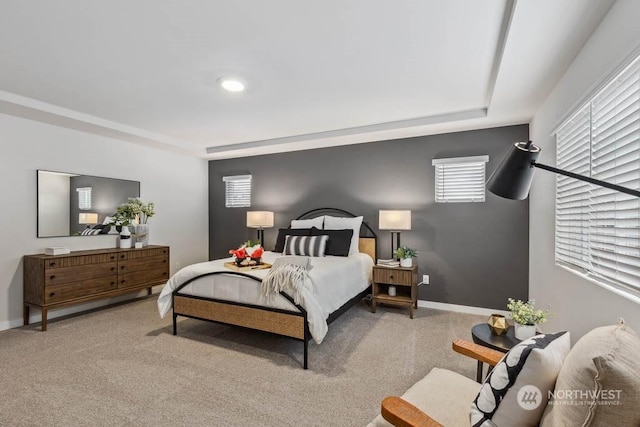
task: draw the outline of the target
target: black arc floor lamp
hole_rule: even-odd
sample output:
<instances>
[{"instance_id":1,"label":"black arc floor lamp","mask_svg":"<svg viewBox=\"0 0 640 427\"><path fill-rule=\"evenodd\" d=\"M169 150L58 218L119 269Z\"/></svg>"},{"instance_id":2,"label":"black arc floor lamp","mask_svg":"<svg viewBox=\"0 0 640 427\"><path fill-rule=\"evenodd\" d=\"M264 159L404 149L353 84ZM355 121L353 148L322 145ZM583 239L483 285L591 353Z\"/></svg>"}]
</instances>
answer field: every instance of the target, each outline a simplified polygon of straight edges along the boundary
<instances>
[{"instance_id":1,"label":"black arc floor lamp","mask_svg":"<svg viewBox=\"0 0 640 427\"><path fill-rule=\"evenodd\" d=\"M533 177L535 167L611 189L638 197L640 197L640 191L631 189L582 175L577 174L536 162L541 151L540 147L529 142L515 142L487 181L486 187L489 191L504 198L516 200L524 200L528 195Z\"/></svg>"}]
</instances>

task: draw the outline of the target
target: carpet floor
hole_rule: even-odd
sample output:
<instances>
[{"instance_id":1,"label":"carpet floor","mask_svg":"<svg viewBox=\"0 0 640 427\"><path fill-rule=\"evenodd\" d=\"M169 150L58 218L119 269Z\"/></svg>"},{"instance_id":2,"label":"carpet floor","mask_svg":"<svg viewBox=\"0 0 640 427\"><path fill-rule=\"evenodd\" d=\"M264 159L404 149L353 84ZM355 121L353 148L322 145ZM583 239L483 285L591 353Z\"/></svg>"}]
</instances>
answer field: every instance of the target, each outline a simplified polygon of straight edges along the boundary
<instances>
[{"instance_id":1,"label":"carpet floor","mask_svg":"<svg viewBox=\"0 0 640 427\"><path fill-rule=\"evenodd\" d=\"M475 361L451 351L451 341L455 338L469 338L473 324L486 321L486 317L420 308L412 321L406 309L380 306L374 315L362 301L330 325L329 333L321 345L309 342L309 370L302 370L302 343L269 334L184 318L178 321L178 336L171 335L171 320L158 318L154 297L51 322L46 333L34 325L0 332L0 426L364 426L378 414L380 402L386 395L399 395L435 367L450 369L475 379Z\"/></svg>"}]
</instances>

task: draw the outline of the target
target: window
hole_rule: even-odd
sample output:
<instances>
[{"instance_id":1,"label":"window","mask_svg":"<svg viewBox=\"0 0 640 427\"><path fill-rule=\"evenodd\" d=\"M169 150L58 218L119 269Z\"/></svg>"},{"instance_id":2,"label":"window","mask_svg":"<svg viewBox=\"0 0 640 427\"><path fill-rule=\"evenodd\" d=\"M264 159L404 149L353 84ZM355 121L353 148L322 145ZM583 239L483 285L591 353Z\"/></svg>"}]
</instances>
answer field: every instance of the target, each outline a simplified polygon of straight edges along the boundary
<instances>
[{"instance_id":1,"label":"window","mask_svg":"<svg viewBox=\"0 0 640 427\"><path fill-rule=\"evenodd\" d=\"M222 178L225 183L225 193L226 207L250 207L251 203L251 175L240 175L236 176L228 176Z\"/></svg>"},{"instance_id":2,"label":"window","mask_svg":"<svg viewBox=\"0 0 640 427\"><path fill-rule=\"evenodd\" d=\"M488 160L488 156L476 156L474 157L468 157L437 159L432 159L432 165L435 166L435 201L438 203L457 202L485 202L485 167Z\"/></svg>"},{"instance_id":3,"label":"window","mask_svg":"<svg viewBox=\"0 0 640 427\"><path fill-rule=\"evenodd\" d=\"M556 187L556 232L555 251L556 263L573 268L603 283L640 295L640 198L599 186L558 175ZM557 163L559 168L633 189L640 189L640 56L589 100L587 104L562 125L557 132Z\"/></svg>"},{"instance_id":4,"label":"window","mask_svg":"<svg viewBox=\"0 0 640 427\"><path fill-rule=\"evenodd\" d=\"M78 193L78 208L82 210L90 210L92 207L92 187L84 187L82 188L77 188L76 190Z\"/></svg>"}]
</instances>

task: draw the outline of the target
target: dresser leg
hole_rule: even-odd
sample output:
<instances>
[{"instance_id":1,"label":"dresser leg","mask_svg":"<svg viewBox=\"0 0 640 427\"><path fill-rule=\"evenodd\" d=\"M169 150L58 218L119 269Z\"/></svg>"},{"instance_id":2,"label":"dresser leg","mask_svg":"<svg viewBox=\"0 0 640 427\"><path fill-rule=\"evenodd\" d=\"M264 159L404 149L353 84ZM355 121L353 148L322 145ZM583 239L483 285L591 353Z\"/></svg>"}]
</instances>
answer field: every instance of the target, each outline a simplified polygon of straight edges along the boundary
<instances>
[{"instance_id":1,"label":"dresser leg","mask_svg":"<svg viewBox=\"0 0 640 427\"><path fill-rule=\"evenodd\" d=\"M411 304L410 309L410 319L413 319L414 317L414 308L413 304Z\"/></svg>"},{"instance_id":2,"label":"dresser leg","mask_svg":"<svg viewBox=\"0 0 640 427\"><path fill-rule=\"evenodd\" d=\"M152 293L152 287L148 287L150 288L147 288L147 294L149 297Z\"/></svg>"},{"instance_id":3,"label":"dresser leg","mask_svg":"<svg viewBox=\"0 0 640 427\"><path fill-rule=\"evenodd\" d=\"M29 314L30 310L29 306L25 304L24 306L23 313L23 325L25 326L29 325Z\"/></svg>"},{"instance_id":4,"label":"dresser leg","mask_svg":"<svg viewBox=\"0 0 640 427\"><path fill-rule=\"evenodd\" d=\"M42 327L42 331L46 331L47 329L47 310L48 309L44 308L42 310L42 324L41 322Z\"/></svg>"}]
</instances>

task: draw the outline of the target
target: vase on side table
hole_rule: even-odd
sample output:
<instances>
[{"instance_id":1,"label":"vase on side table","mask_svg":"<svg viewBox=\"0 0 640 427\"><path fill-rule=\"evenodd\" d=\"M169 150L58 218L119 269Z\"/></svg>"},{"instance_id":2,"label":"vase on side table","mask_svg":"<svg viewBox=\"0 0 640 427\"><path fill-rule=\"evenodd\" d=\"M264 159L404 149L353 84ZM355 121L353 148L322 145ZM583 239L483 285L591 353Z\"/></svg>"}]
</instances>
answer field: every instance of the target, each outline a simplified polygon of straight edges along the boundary
<instances>
[{"instance_id":1,"label":"vase on side table","mask_svg":"<svg viewBox=\"0 0 640 427\"><path fill-rule=\"evenodd\" d=\"M400 261L400 266L403 267L408 268L412 267L412 258L401 258Z\"/></svg>"},{"instance_id":2,"label":"vase on side table","mask_svg":"<svg viewBox=\"0 0 640 427\"><path fill-rule=\"evenodd\" d=\"M515 337L520 340L525 340L531 338L536 335L536 325L523 325L515 322Z\"/></svg>"}]
</instances>

